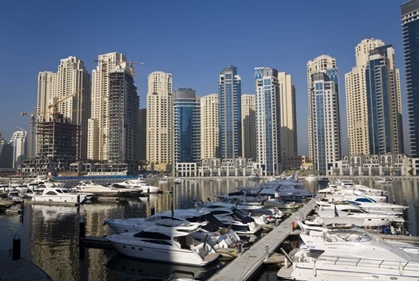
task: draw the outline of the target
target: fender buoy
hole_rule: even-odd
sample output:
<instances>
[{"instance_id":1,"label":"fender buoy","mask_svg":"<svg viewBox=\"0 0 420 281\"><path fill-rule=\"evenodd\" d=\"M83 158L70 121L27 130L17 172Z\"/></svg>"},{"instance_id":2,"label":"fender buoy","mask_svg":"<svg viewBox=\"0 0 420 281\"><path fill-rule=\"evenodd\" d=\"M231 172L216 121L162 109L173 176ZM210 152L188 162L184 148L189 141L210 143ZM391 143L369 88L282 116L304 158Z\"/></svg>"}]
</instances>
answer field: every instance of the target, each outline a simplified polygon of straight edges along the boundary
<instances>
[{"instance_id":1,"label":"fender buoy","mask_svg":"<svg viewBox=\"0 0 420 281\"><path fill-rule=\"evenodd\" d=\"M292 231L295 230L296 226L296 224L294 220L291 225L292 229Z\"/></svg>"},{"instance_id":2,"label":"fender buoy","mask_svg":"<svg viewBox=\"0 0 420 281\"><path fill-rule=\"evenodd\" d=\"M369 225L365 225L365 229L368 230L372 229L371 228L371 226Z\"/></svg>"}]
</instances>

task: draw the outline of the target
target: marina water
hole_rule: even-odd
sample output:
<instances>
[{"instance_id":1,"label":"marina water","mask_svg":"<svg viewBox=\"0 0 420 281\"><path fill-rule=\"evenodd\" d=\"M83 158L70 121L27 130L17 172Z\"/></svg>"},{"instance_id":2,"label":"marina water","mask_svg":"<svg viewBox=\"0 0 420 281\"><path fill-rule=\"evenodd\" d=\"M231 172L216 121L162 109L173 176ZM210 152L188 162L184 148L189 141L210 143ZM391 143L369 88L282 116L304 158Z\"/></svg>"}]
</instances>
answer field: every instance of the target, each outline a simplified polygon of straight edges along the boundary
<instances>
[{"instance_id":1,"label":"marina water","mask_svg":"<svg viewBox=\"0 0 420 281\"><path fill-rule=\"evenodd\" d=\"M193 199L202 200L215 199L215 195L232 192L239 187L253 187L262 183L262 181L257 182L246 179L220 179L211 181L207 179L194 182L183 180L181 184L173 185L170 179L167 184L159 184L157 180L149 179L148 183L162 187L163 194L153 194L148 198L141 198L141 200L133 200L85 205L80 207L52 206L26 204L24 208L24 215L0 215L0 249L11 249L13 238L17 233L20 237L22 242L22 256L36 264L55 280L66 281L99 280L109 281L130 280L157 280L167 278L173 270L188 271L188 268L129 259L118 255L113 250L93 249L85 249L81 256L78 244L80 216L86 217L86 236L103 236L112 232L108 227L103 225L103 219L108 218L150 217L152 205L157 212L170 210L172 200L175 209L193 208ZM408 211L409 231L414 236L419 236L419 178L404 179L394 178L392 184L378 186L389 191L389 202L411 206ZM207 272L194 272L206 279L219 269L222 264L217 264L203 270ZM267 270L255 280L278 280L275 274L276 270ZM371 187L375 186L374 179L366 178L356 178L352 181ZM305 187L310 191L315 192L319 187L316 181L304 181ZM191 268L191 271L203 271L198 268ZM173 194L169 193L173 186Z\"/></svg>"}]
</instances>

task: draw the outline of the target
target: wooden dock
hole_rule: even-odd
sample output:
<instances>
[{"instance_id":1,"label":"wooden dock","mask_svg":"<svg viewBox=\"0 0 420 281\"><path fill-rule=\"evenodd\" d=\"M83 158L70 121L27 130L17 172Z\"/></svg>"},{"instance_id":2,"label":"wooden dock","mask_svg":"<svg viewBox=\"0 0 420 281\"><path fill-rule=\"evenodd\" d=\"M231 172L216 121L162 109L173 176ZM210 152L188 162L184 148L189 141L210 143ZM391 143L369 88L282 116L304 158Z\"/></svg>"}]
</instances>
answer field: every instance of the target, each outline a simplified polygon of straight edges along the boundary
<instances>
[{"instance_id":1,"label":"wooden dock","mask_svg":"<svg viewBox=\"0 0 420 281\"><path fill-rule=\"evenodd\" d=\"M296 217L304 218L315 208L315 199L312 199L311 201L304 205L301 209L294 213L287 219L261 239L247 251L242 253L235 259L210 278L209 281L239 280L242 281L250 280L256 272L258 272L265 261L269 260L269 255L275 251L280 245L293 231L292 224Z\"/></svg>"},{"instance_id":2,"label":"wooden dock","mask_svg":"<svg viewBox=\"0 0 420 281\"><path fill-rule=\"evenodd\" d=\"M7 250L0 250L0 281L45 281L52 280L44 271L37 266L31 262L23 258L16 260L12 260L12 257Z\"/></svg>"}]
</instances>

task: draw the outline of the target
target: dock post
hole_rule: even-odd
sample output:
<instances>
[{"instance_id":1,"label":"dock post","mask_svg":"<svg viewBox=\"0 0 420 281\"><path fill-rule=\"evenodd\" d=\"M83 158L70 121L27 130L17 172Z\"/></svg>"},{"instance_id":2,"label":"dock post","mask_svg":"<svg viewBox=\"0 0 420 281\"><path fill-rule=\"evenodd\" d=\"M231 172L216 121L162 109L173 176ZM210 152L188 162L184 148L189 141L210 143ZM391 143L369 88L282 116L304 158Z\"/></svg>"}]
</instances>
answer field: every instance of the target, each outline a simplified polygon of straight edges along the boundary
<instances>
[{"instance_id":1,"label":"dock post","mask_svg":"<svg viewBox=\"0 0 420 281\"><path fill-rule=\"evenodd\" d=\"M13 239L12 259L13 260L19 260L20 258L21 244L21 240L17 232Z\"/></svg>"},{"instance_id":2,"label":"dock post","mask_svg":"<svg viewBox=\"0 0 420 281\"><path fill-rule=\"evenodd\" d=\"M152 217L155 213L155 208L153 204L151 207L151 215Z\"/></svg>"},{"instance_id":3,"label":"dock post","mask_svg":"<svg viewBox=\"0 0 420 281\"><path fill-rule=\"evenodd\" d=\"M242 249L243 247L242 243L239 243L237 246L237 251L238 253L242 253Z\"/></svg>"},{"instance_id":4,"label":"dock post","mask_svg":"<svg viewBox=\"0 0 420 281\"><path fill-rule=\"evenodd\" d=\"M264 249L265 259L263 260L267 261L269 257L269 246L265 246Z\"/></svg>"},{"instance_id":5,"label":"dock post","mask_svg":"<svg viewBox=\"0 0 420 281\"><path fill-rule=\"evenodd\" d=\"M81 218L79 222L79 238L85 238L86 232L86 223L84 217L81 217Z\"/></svg>"},{"instance_id":6,"label":"dock post","mask_svg":"<svg viewBox=\"0 0 420 281\"><path fill-rule=\"evenodd\" d=\"M150 194L150 188L147 189L147 194Z\"/></svg>"}]
</instances>

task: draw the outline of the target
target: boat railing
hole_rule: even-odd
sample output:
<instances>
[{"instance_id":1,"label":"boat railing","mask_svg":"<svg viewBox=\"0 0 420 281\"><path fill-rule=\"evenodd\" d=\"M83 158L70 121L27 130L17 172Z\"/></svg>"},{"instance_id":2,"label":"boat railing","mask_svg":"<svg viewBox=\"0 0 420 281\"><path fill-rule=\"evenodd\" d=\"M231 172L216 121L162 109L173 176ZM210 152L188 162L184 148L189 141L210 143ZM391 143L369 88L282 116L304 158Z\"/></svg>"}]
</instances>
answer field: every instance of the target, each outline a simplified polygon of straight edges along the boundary
<instances>
[{"instance_id":1,"label":"boat railing","mask_svg":"<svg viewBox=\"0 0 420 281\"><path fill-rule=\"evenodd\" d=\"M318 259L318 261L322 261L327 263L330 262L334 265L353 266L371 267L374 266L378 268L390 269L401 270L405 270L408 265L412 264L413 266L418 268L418 263L414 263L409 261L403 262L378 259L357 258L349 257L327 257L321 255Z\"/></svg>"}]
</instances>

